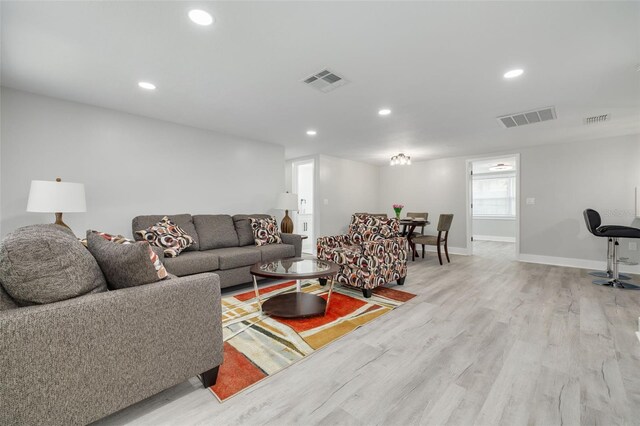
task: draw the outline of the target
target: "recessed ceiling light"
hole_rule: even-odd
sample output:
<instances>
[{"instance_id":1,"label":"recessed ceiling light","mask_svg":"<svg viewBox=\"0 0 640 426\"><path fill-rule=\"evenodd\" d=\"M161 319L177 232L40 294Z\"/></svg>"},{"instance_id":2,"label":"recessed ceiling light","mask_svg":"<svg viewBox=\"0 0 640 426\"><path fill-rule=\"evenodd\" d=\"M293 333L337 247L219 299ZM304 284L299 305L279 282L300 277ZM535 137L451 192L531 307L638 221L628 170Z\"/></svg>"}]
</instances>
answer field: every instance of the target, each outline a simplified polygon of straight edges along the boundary
<instances>
[{"instance_id":1,"label":"recessed ceiling light","mask_svg":"<svg viewBox=\"0 0 640 426\"><path fill-rule=\"evenodd\" d=\"M205 11L197 9L192 9L194 10L189 11L188 15L191 20L195 23L199 25L206 26L213 24L213 19L212 15Z\"/></svg>"},{"instance_id":2,"label":"recessed ceiling light","mask_svg":"<svg viewBox=\"0 0 640 426\"><path fill-rule=\"evenodd\" d=\"M310 136L314 136L317 135L317 131L315 130L309 130L305 133Z\"/></svg>"},{"instance_id":3,"label":"recessed ceiling light","mask_svg":"<svg viewBox=\"0 0 640 426\"><path fill-rule=\"evenodd\" d=\"M524 71L521 69L515 69L509 71L504 74L504 78L511 79L522 75Z\"/></svg>"},{"instance_id":4,"label":"recessed ceiling light","mask_svg":"<svg viewBox=\"0 0 640 426\"><path fill-rule=\"evenodd\" d=\"M138 83L138 85L139 87L147 90L155 90L156 88L157 87L153 84L149 82L142 81Z\"/></svg>"},{"instance_id":5,"label":"recessed ceiling light","mask_svg":"<svg viewBox=\"0 0 640 426\"><path fill-rule=\"evenodd\" d=\"M378 112L379 115L384 116L391 114L391 111L392 110L384 108L386 109L380 109Z\"/></svg>"}]
</instances>

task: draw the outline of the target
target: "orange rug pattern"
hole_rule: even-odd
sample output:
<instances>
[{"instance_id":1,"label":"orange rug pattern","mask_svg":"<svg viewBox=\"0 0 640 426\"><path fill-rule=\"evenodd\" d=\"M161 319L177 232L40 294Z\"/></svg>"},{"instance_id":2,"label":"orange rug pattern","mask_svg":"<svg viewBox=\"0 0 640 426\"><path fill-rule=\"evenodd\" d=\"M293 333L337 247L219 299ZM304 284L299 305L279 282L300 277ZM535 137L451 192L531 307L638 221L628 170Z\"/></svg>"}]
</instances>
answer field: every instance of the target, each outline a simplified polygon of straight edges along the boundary
<instances>
[{"instance_id":1,"label":"orange rug pattern","mask_svg":"<svg viewBox=\"0 0 640 426\"><path fill-rule=\"evenodd\" d=\"M288 319L265 316L260 310L253 290L222 299L224 348L224 361L220 368L216 385L209 388L220 401L224 401L267 377L280 371L357 328L398 307L416 295L392 288L380 287L375 289L371 298L364 298L360 290L336 284L333 291L327 315L303 319ZM275 295L296 290L296 281L291 281L259 289L262 300ZM302 291L318 295L326 299L328 288L320 286L316 280L302 282Z\"/></svg>"}]
</instances>

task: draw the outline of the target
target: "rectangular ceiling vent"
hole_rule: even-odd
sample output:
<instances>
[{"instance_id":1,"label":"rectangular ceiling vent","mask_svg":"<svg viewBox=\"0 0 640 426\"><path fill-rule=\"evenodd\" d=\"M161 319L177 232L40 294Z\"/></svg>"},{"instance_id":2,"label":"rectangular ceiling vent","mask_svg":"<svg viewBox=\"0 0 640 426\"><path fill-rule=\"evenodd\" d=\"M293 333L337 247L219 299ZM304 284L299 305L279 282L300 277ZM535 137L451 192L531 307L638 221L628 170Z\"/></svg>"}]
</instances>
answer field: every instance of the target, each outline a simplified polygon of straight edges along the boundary
<instances>
[{"instance_id":1,"label":"rectangular ceiling vent","mask_svg":"<svg viewBox=\"0 0 640 426\"><path fill-rule=\"evenodd\" d=\"M497 117L498 122L505 128L519 127L520 126L557 119L555 107L547 107L541 109L525 112L518 113Z\"/></svg>"},{"instance_id":2,"label":"rectangular ceiling vent","mask_svg":"<svg viewBox=\"0 0 640 426\"><path fill-rule=\"evenodd\" d=\"M588 125L591 124L595 124L604 122L609 120L610 116L609 114L602 114L604 115L600 115L588 117L584 119L584 124Z\"/></svg>"},{"instance_id":3,"label":"rectangular ceiling vent","mask_svg":"<svg viewBox=\"0 0 640 426\"><path fill-rule=\"evenodd\" d=\"M303 82L313 88L325 93L329 92L348 83L348 80L341 76L327 69L323 70L304 79Z\"/></svg>"}]
</instances>

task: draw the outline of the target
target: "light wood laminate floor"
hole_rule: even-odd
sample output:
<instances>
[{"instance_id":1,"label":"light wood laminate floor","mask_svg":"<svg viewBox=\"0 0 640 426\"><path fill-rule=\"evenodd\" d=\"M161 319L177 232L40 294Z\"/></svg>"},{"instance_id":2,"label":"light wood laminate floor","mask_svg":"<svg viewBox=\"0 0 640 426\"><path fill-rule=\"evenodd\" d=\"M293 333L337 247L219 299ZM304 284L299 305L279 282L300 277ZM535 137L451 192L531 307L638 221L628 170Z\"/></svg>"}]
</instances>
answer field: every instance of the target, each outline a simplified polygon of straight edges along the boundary
<instances>
[{"instance_id":1,"label":"light wood laminate floor","mask_svg":"<svg viewBox=\"0 0 640 426\"><path fill-rule=\"evenodd\" d=\"M452 263L440 266L432 252L428 259L410 262L409 273L404 289L419 295L413 300L222 404L194 378L102 420L100 424L310 425L314 424L391 425L423 424L428 425L599 425L640 424L640 343L635 334L640 314L640 293L594 286L585 270L523 263L502 258L451 256Z\"/></svg>"},{"instance_id":2,"label":"light wood laminate floor","mask_svg":"<svg viewBox=\"0 0 640 426\"><path fill-rule=\"evenodd\" d=\"M493 258L500 258L506 260L516 260L516 250L515 243L509 242L481 241L473 241L473 255L475 256Z\"/></svg>"}]
</instances>

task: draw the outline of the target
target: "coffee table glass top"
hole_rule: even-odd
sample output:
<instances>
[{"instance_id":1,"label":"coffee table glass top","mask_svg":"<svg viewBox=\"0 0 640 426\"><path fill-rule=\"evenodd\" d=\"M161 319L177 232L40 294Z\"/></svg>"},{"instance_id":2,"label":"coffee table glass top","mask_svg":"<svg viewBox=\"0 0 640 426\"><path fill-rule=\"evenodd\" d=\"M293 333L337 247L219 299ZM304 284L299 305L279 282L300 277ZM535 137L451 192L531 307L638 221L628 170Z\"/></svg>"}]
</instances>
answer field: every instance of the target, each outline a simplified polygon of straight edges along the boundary
<instances>
[{"instance_id":1,"label":"coffee table glass top","mask_svg":"<svg viewBox=\"0 0 640 426\"><path fill-rule=\"evenodd\" d=\"M284 259L260 265L260 271L282 274L290 274L295 275L300 274L319 273L329 271L330 266L327 262L319 260L304 259L298 260Z\"/></svg>"},{"instance_id":2,"label":"coffee table glass top","mask_svg":"<svg viewBox=\"0 0 640 426\"><path fill-rule=\"evenodd\" d=\"M251 274L264 277L281 278L315 278L335 275L339 270L338 265L332 262L315 259L290 258L266 262L260 262L252 266L250 270Z\"/></svg>"}]
</instances>

